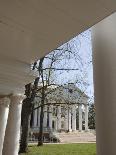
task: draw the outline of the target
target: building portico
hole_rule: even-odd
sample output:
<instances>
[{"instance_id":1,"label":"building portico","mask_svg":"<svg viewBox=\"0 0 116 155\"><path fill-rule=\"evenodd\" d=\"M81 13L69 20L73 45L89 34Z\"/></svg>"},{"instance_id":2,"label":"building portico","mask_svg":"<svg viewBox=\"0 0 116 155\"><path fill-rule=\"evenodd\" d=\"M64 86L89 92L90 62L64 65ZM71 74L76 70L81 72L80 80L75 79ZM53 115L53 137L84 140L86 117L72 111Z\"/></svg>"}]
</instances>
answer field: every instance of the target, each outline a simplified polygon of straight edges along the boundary
<instances>
[{"instance_id":1,"label":"building portico","mask_svg":"<svg viewBox=\"0 0 116 155\"><path fill-rule=\"evenodd\" d=\"M43 126L45 131L49 130L53 132L59 132L63 131L68 132L74 132L77 130L81 131L80 132L85 128L85 129L83 130L88 131L88 96L84 93L82 93L78 87L73 83L69 83L69 84L62 86L52 86L51 89L53 89L51 94L48 95L45 100L47 101L45 104L44 109ZM39 105L39 109L34 110L34 116L33 118L34 126L32 126L32 131L36 131L38 130L40 126L37 124L40 124L40 113L38 113L36 112L41 110L41 107ZM38 104L41 105L41 100L40 102L41 95L40 97L35 99L35 108L37 103L38 106ZM38 96L40 95L39 93Z\"/></svg>"},{"instance_id":2,"label":"building portico","mask_svg":"<svg viewBox=\"0 0 116 155\"><path fill-rule=\"evenodd\" d=\"M84 120L85 124L85 131L88 131L88 105L83 106L83 108L83 109L79 107L82 107L82 106L78 106L75 104L69 106L59 104L61 105L54 106L52 105L53 108L49 110L51 111L45 111L44 114L43 122L45 122L44 125L44 131L49 131L49 130L53 132L63 132L61 131L70 132L75 132L76 130L83 131L82 123ZM38 131L39 127L38 125L32 127L32 131ZM35 117L33 119L34 123L36 120L36 125L37 123L37 117L39 118L40 117L40 113L39 115ZM79 116L77 121L77 113L79 110ZM56 112L54 115L53 107L56 110ZM47 120L49 120L48 122L47 124ZM76 123L79 122L79 124ZM79 127L79 128L77 127L78 125Z\"/></svg>"}]
</instances>

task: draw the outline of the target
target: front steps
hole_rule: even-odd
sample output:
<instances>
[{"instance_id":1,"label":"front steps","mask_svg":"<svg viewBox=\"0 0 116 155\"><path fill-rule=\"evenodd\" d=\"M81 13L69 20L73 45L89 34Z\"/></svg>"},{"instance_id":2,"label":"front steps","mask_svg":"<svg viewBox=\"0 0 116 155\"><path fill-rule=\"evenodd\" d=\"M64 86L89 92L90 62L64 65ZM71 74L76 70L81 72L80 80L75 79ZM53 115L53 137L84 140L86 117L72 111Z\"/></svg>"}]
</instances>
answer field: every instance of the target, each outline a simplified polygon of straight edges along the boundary
<instances>
[{"instance_id":1,"label":"front steps","mask_svg":"<svg viewBox=\"0 0 116 155\"><path fill-rule=\"evenodd\" d=\"M91 132L83 132L85 131L81 132L77 131L76 132L72 133L74 132L64 133L58 133L58 136L61 143L95 143L96 141L96 137L95 133Z\"/></svg>"}]
</instances>

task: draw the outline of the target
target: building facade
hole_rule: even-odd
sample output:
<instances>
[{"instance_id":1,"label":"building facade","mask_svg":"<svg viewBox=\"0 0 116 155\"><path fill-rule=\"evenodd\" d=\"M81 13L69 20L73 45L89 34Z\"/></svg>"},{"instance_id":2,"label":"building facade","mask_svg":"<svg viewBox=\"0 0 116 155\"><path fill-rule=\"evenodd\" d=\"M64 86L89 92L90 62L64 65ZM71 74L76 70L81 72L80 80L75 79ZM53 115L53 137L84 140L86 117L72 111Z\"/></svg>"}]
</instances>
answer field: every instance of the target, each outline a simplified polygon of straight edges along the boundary
<instances>
[{"instance_id":1,"label":"building facade","mask_svg":"<svg viewBox=\"0 0 116 155\"><path fill-rule=\"evenodd\" d=\"M61 131L68 132L73 132L77 130L82 131L83 129L86 131L88 131L88 96L79 89L75 84L71 83L68 84L63 86L52 88L53 89L52 93L51 93L47 96L45 100L46 102L44 108L44 112L43 123L44 131L57 132L63 132ZM40 119L41 107L35 110L34 109L33 115L31 121L31 127L34 132L39 131L40 123ZM35 107L36 107L41 104L39 98L36 98L35 102Z\"/></svg>"}]
</instances>

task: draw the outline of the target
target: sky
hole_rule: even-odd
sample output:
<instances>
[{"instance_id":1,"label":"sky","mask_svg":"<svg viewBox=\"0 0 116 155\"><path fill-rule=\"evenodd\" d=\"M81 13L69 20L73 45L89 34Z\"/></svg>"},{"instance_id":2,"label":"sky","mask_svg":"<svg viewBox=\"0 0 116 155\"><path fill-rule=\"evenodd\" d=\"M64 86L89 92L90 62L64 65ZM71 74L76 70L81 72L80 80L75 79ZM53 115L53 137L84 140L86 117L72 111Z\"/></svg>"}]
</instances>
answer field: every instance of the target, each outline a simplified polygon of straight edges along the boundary
<instances>
[{"instance_id":1,"label":"sky","mask_svg":"<svg viewBox=\"0 0 116 155\"><path fill-rule=\"evenodd\" d=\"M93 103L93 93L94 95L93 88L93 73L92 56L92 52L91 35L91 29L87 30L82 33L69 41L69 43L73 44L72 49L73 52L77 51L76 53L78 54L81 60L81 64L75 61L73 57L71 58L73 59L68 60L67 64L70 64L70 67L68 68L76 68L80 69L77 71L73 71L69 73L67 72L62 73L64 74L59 75L58 79L58 83L62 83L63 80L63 83L70 82L75 82L77 78L78 79L81 81L81 78L83 82L80 82L76 85L89 96Z\"/></svg>"},{"instance_id":2,"label":"sky","mask_svg":"<svg viewBox=\"0 0 116 155\"><path fill-rule=\"evenodd\" d=\"M56 63L56 65L54 62L54 66L57 68L68 68L79 69L75 71L54 71L52 74L53 81L55 81L55 84L61 85L69 83L76 83L77 87L79 88L87 94L90 98L90 102L92 102L94 101L93 94L94 94L93 89L93 73L92 56L92 52L91 35L91 29L87 30L75 37L68 41L68 52L66 52L63 56L57 58L59 59ZM65 51L66 48L67 50L67 43L66 43L61 46L57 48L62 49ZM51 60L47 59L46 60L44 64L47 68L49 65ZM52 57L53 51L51 53L46 56ZM57 52L55 53L61 55L58 53L64 53L61 51L59 52ZM71 51L71 54L68 53ZM70 57L68 56L70 55Z\"/></svg>"},{"instance_id":3,"label":"sky","mask_svg":"<svg viewBox=\"0 0 116 155\"><path fill-rule=\"evenodd\" d=\"M90 97L93 103L94 97L93 99L94 94L93 87L93 71L92 56L92 50L91 35L91 30L89 30L91 29L87 30L79 35L79 36L76 37L78 43L78 39L80 40L81 44L80 50L79 53L80 57L82 58L83 66L82 72L86 73L85 74L85 79L86 77L85 81L87 81L88 85L86 87L82 86L83 87L82 90L84 90L87 95L90 96Z\"/></svg>"}]
</instances>

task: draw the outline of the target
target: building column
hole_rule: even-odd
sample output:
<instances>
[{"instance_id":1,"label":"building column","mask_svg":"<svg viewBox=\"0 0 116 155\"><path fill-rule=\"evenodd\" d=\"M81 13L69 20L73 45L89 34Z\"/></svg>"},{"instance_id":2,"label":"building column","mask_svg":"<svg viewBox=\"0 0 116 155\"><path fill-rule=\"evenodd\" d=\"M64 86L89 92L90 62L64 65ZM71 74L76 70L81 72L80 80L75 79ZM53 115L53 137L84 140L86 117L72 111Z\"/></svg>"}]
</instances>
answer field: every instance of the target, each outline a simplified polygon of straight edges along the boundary
<instances>
[{"instance_id":1,"label":"building column","mask_svg":"<svg viewBox=\"0 0 116 155\"><path fill-rule=\"evenodd\" d=\"M52 129L52 121L53 109L53 105L50 105L49 108L49 127L51 131Z\"/></svg>"},{"instance_id":2,"label":"building column","mask_svg":"<svg viewBox=\"0 0 116 155\"><path fill-rule=\"evenodd\" d=\"M11 103L9 107L9 112L7 124L5 135L3 150L3 151L2 155L18 155L19 147L20 132L21 118L21 111L22 105L21 103L23 98L21 97L23 96L17 95L15 96L11 96Z\"/></svg>"},{"instance_id":3,"label":"building column","mask_svg":"<svg viewBox=\"0 0 116 155\"><path fill-rule=\"evenodd\" d=\"M116 155L116 104L116 13L113 14L94 26L92 29L92 34L93 54L93 60L94 80L94 88L95 98L96 118L96 127L97 151L97 155Z\"/></svg>"},{"instance_id":4,"label":"building column","mask_svg":"<svg viewBox=\"0 0 116 155\"><path fill-rule=\"evenodd\" d=\"M61 108L60 104L57 108L57 130L60 131L61 129Z\"/></svg>"},{"instance_id":5,"label":"building column","mask_svg":"<svg viewBox=\"0 0 116 155\"><path fill-rule=\"evenodd\" d=\"M37 114L37 110L38 109L34 110L34 128L38 127L37 126L37 116L38 118Z\"/></svg>"},{"instance_id":6,"label":"building column","mask_svg":"<svg viewBox=\"0 0 116 155\"><path fill-rule=\"evenodd\" d=\"M68 131L68 108L66 106L65 117L65 130Z\"/></svg>"},{"instance_id":7,"label":"building column","mask_svg":"<svg viewBox=\"0 0 116 155\"><path fill-rule=\"evenodd\" d=\"M69 107L68 112L68 131L70 132L72 130L71 127L71 107Z\"/></svg>"},{"instance_id":8,"label":"building column","mask_svg":"<svg viewBox=\"0 0 116 155\"><path fill-rule=\"evenodd\" d=\"M56 132L57 130L57 119L55 119L54 124L55 122L54 126L55 124L55 128L54 128Z\"/></svg>"},{"instance_id":9,"label":"building column","mask_svg":"<svg viewBox=\"0 0 116 155\"><path fill-rule=\"evenodd\" d=\"M86 103L85 108L85 131L88 131L88 105Z\"/></svg>"},{"instance_id":10,"label":"building column","mask_svg":"<svg viewBox=\"0 0 116 155\"><path fill-rule=\"evenodd\" d=\"M10 99L6 97L2 98L0 100L0 155L2 155L2 152L4 140L5 133L7 122L9 110Z\"/></svg>"},{"instance_id":11,"label":"building column","mask_svg":"<svg viewBox=\"0 0 116 155\"><path fill-rule=\"evenodd\" d=\"M47 106L45 104L44 109L44 114L43 123L43 127L46 128L47 128Z\"/></svg>"},{"instance_id":12,"label":"building column","mask_svg":"<svg viewBox=\"0 0 116 155\"><path fill-rule=\"evenodd\" d=\"M76 131L76 105L72 105L72 131Z\"/></svg>"},{"instance_id":13,"label":"building column","mask_svg":"<svg viewBox=\"0 0 116 155\"><path fill-rule=\"evenodd\" d=\"M38 127L40 127L40 120L41 108L39 108L38 111L39 111L38 116Z\"/></svg>"},{"instance_id":14,"label":"building column","mask_svg":"<svg viewBox=\"0 0 116 155\"><path fill-rule=\"evenodd\" d=\"M79 104L78 108L79 106L79 131L82 131L82 104Z\"/></svg>"}]
</instances>

